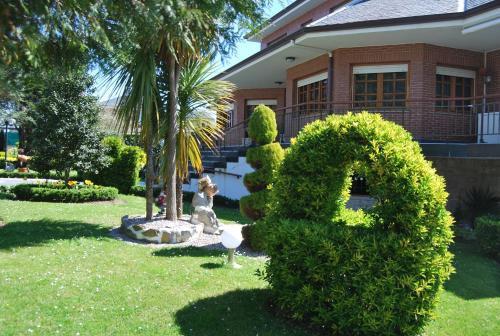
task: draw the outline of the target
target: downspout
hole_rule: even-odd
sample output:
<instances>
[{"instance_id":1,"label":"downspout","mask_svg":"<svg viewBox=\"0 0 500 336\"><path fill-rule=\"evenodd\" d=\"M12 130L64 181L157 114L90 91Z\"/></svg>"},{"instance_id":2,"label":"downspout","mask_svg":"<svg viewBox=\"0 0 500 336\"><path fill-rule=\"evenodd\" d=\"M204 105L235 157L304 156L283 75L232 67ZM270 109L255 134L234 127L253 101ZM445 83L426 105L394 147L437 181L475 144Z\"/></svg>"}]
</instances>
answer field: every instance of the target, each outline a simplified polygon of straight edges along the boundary
<instances>
[{"instance_id":1,"label":"downspout","mask_svg":"<svg viewBox=\"0 0 500 336\"><path fill-rule=\"evenodd\" d=\"M329 58L328 62L327 85L327 107L329 111L327 112L334 112L329 110L333 107L332 105L333 97L333 61L333 54L334 53L330 52L328 54Z\"/></svg>"},{"instance_id":2,"label":"downspout","mask_svg":"<svg viewBox=\"0 0 500 336\"><path fill-rule=\"evenodd\" d=\"M485 76L484 75L483 82L483 89L482 106L481 121L480 136L478 142L479 143L485 143L484 138L484 125L486 109L486 105L487 101L486 102L487 89L487 85ZM485 50L484 53L483 67L486 72L487 66L487 53Z\"/></svg>"}]
</instances>

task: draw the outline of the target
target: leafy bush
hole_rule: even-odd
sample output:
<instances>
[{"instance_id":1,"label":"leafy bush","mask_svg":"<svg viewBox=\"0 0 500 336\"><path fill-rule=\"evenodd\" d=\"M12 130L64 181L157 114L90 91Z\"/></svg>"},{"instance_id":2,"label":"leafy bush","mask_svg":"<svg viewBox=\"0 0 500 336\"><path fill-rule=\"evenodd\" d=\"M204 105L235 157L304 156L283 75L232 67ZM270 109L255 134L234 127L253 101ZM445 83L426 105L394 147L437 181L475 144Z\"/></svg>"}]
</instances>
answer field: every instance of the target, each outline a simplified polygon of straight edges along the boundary
<instances>
[{"instance_id":1,"label":"leafy bush","mask_svg":"<svg viewBox=\"0 0 500 336\"><path fill-rule=\"evenodd\" d=\"M270 258L266 265L265 277L270 284L277 305L292 317L326 329L330 334L349 335L418 335L432 314L440 288L452 271L451 258L448 247L452 240L452 217L445 208L447 197L443 180L423 157L419 146L404 129L373 114L361 113L355 115L335 116L307 125L300 133L287 152L273 184L269 213L262 222L265 250ZM345 209L352 177L355 172L366 178L370 193L377 201L373 208L365 212Z\"/></svg>"},{"instance_id":2,"label":"leafy bush","mask_svg":"<svg viewBox=\"0 0 500 336\"><path fill-rule=\"evenodd\" d=\"M146 156L140 147L125 145L121 139L115 136L104 137L103 143L108 154L111 163L97 174L90 174L84 175L84 178L93 180L97 184L116 187L122 193L133 193L132 188L136 186L139 181L139 174L145 163Z\"/></svg>"},{"instance_id":3,"label":"leafy bush","mask_svg":"<svg viewBox=\"0 0 500 336\"><path fill-rule=\"evenodd\" d=\"M67 202L76 203L94 201L112 200L116 198L118 194L118 190L113 187L105 187L93 185L89 186L82 185L69 188L65 185L61 183L49 183L47 184L22 184L15 186L11 189L18 200L53 202Z\"/></svg>"},{"instance_id":4,"label":"leafy bush","mask_svg":"<svg viewBox=\"0 0 500 336\"><path fill-rule=\"evenodd\" d=\"M265 215L269 192L268 188L272 181L274 172L284 156L284 152L279 143L272 143L276 137L277 133L275 114L271 109L263 105L259 105L255 109L250 118L248 131L253 140L262 146L250 148L247 151L246 161L256 170L244 176L244 184L251 194L240 199L240 211L246 216L251 219L256 220L261 218Z\"/></svg>"},{"instance_id":5,"label":"leafy bush","mask_svg":"<svg viewBox=\"0 0 500 336\"><path fill-rule=\"evenodd\" d=\"M490 188L482 188L474 187L467 191L464 198L462 202L463 204L462 215L470 220L474 224L477 217L489 214L500 214L500 196L496 195Z\"/></svg>"},{"instance_id":6,"label":"leafy bush","mask_svg":"<svg viewBox=\"0 0 500 336\"><path fill-rule=\"evenodd\" d=\"M136 196L145 197L146 193L145 187L143 186L133 186L130 190L129 194L135 195ZM157 187L153 188L153 195L154 197L158 197L161 191L161 189L160 187Z\"/></svg>"},{"instance_id":7,"label":"leafy bush","mask_svg":"<svg viewBox=\"0 0 500 336\"><path fill-rule=\"evenodd\" d=\"M248 133L251 139L253 139L258 145L267 144L274 142L278 133L276 121L275 116L275 112L267 106L263 105L258 105L254 110L250 117L248 128Z\"/></svg>"},{"instance_id":8,"label":"leafy bush","mask_svg":"<svg viewBox=\"0 0 500 336\"><path fill-rule=\"evenodd\" d=\"M113 158L118 158L122 149L124 146L124 141L118 136L108 136L104 138L102 142L108 155Z\"/></svg>"},{"instance_id":9,"label":"leafy bush","mask_svg":"<svg viewBox=\"0 0 500 336\"><path fill-rule=\"evenodd\" d=\"M475 225L476 237L481 248L484 253L489 256L492 257L498 261L500 261L500 218L492 216L484 216L476 218Z\"/></svg>"},{"instance_id":10,"label":"leafy bush","mask_svg":"<svg viewBox=\"0 0 500 336\"><path fill-rule=\"evenodd\" d=\"M0 200L3 199L11 199L9 200L15 199L15 194L12 193L9 187L0 185Z\"/></svg>"}]
</instances>

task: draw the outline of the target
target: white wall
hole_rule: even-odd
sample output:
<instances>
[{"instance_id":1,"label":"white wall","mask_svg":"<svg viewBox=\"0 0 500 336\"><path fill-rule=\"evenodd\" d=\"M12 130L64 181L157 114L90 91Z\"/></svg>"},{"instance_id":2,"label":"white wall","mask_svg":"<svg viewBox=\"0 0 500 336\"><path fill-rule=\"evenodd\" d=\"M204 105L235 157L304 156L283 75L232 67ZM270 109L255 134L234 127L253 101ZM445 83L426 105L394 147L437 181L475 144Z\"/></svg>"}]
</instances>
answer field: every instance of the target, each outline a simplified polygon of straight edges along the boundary
<instances>
[{"instance_id":1,"label":"white wall","mask_svg":"<svg viewBox=\"0 0 500 336\"><path fill-rule=\"evenodd\" d=\"M246 174L254 171L246 161L246 157L239 157L237 162L228 162L226 169L216 168L216 174L203 174L204 176L208 175L211 179L219 188L219 195L227 197L231 199L239 200L242 197L249 194L249 193L243 183L243 176ZM191 179L189 186L186 183L183 187L184 190L193 192L197 191L198 179ZM223 173L228 173L242 175L239 178L235 176L225 174Z\"/></svg>"}]
</instances>

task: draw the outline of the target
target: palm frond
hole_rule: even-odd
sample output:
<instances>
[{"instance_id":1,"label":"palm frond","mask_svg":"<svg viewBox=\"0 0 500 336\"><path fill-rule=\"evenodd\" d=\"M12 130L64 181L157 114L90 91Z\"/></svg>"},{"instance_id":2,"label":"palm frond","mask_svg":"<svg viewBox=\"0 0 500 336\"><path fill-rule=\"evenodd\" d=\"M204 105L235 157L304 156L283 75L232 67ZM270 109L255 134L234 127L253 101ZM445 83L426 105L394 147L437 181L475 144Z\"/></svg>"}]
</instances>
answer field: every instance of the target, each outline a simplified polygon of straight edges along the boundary
<instances>
[{"instance_id":1,"label":"palm frond","mask_svg":"<svg viewBox=\"0 0 500 336\"><path fill-rule=\"evenodd\" d=\"M107 74L107 80L116 82L114 90L116 92L123 91L115 110L116 121L120 130L124 133L135 132L139 132L144 144L157 140L157 134L159 122L159 108L158 104L159 96L159 91L157 87L156 54L155 48L146 41L141 47L136 49L130 61L126 64L118 64L113 71Z\"/></svg>"},{"instance_id":2,"label":"palm frond","mask_svg":"<svg viewBox=\"0 0 500 336\"><path fill-rule=\"evenodd\" d=\"M178 123L177 138L177 153L176 164L178 177L187 178L189 164L200 174L203 170L200 146L204 146L215 151L218 139L222 138L227 119L227 111L232 100L232 93L235 87L229 82L209 79L214 72L214 68L209 57L206 58L192 58L182 67L179 86L179 106L177 118Z\"/></svg>"}]
</instances>

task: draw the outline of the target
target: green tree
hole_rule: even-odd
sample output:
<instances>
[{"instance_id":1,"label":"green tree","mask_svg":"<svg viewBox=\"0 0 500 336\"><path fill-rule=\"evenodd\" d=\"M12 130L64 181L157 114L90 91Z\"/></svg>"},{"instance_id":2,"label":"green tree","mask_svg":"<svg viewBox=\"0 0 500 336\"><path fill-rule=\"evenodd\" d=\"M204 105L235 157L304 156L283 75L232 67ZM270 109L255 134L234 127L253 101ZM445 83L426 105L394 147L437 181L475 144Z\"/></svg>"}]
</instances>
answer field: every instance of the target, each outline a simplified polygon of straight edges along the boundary
<instances>
[{"instance_id":1,"label":"green tree","mask_svg":"<svg viewBox=\"0 0 500 336\"><path fill-rule=\"evenodd\" d=\"M32 135L32 145L33 163L36 169L40 171L57 170L63 177L67 184L71 170L77 170L82 172L97 171L106 164L105 156L101 144L101 136L98 130L100 108L95 97L91 96L92 79L87 75L77 72L69 74L56 73L46 78L46 86L42 93L42 97L36 105L37 113L33 114L34 124Z\"/></svg>"}]
</instances>

